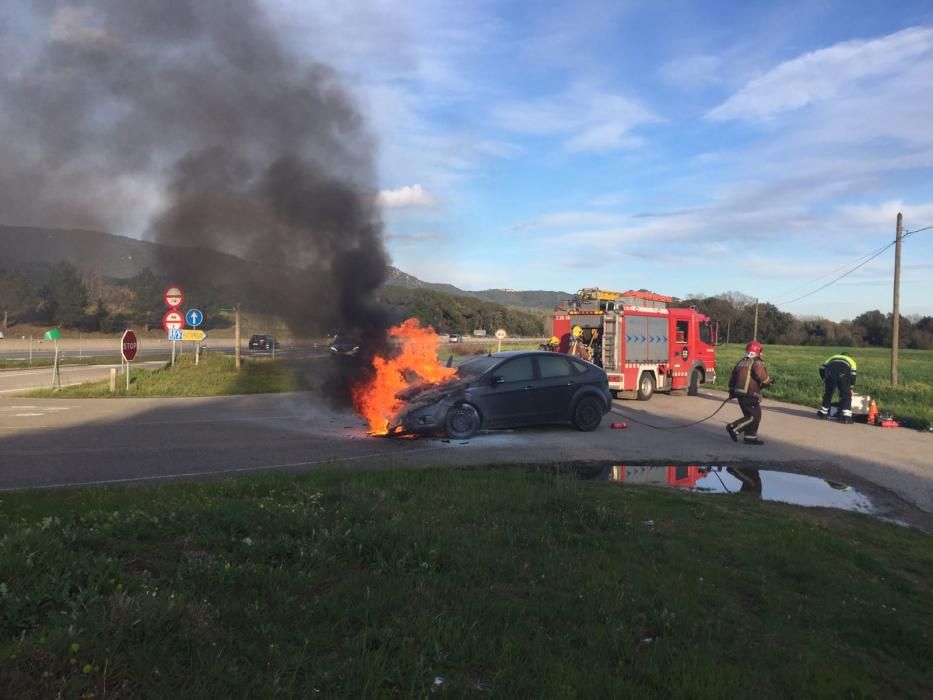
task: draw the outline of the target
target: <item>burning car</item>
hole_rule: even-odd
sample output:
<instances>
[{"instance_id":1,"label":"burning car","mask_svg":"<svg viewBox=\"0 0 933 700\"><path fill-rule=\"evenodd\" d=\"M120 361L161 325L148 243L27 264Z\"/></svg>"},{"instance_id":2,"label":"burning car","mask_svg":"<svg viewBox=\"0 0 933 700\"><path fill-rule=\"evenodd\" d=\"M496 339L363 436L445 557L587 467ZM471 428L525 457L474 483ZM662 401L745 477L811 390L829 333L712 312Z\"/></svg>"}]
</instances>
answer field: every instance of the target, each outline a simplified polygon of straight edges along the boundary
<instances>
[{"instance_id":1,"label":"burning car","mask_svg":"<svg viewBox=\"0 0 933 700\"><path fill-rule=\"evenodd\" d=\"M486 428L507 428L534 424L569 423L581 431L594 431L612 407L607 375L601 368L573 357L549 352L529 351L498 352L472 359L457 367L455 376L444 382L413 387L399 396L405 403L390 431L402 433L445 433L453 439L465 439Z\"/></svg>"}]
</instances>

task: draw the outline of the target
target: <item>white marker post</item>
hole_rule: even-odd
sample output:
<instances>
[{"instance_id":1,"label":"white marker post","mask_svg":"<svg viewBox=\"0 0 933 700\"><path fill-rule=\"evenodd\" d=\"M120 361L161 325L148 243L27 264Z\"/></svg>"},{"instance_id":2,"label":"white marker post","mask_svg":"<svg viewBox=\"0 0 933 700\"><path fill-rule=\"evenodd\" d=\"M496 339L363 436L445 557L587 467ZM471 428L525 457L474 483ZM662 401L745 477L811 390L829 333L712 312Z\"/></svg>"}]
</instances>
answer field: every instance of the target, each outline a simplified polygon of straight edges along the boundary
<instances>
[{"instance_id":1,"label":"white marker post","mask_svg":"<svg viewBox=\"0 0 933 700\"><path fill-rule=\"evenodd\" d=\"M502 340L507 337L507 331L503 328L498 328L495 334L498 340L498 352L502 352L501 351Z\"/></svg>"}]
</instances>

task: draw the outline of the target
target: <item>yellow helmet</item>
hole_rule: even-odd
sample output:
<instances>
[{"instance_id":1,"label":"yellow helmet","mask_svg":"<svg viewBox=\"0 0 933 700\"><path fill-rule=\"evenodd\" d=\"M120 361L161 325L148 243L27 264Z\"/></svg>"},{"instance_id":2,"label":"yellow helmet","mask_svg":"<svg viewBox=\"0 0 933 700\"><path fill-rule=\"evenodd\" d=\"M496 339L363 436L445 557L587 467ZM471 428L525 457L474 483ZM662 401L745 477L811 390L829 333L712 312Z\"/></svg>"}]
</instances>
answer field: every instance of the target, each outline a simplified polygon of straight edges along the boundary
<instances>
[{"instance_id":1,"label":"yellow helmet","mask_svg":"<svg viewBox=\"0 0 933 700\"><path fill-rule=\"evenodd\" d=\"M556 336L552 336L549 341L551 345L559 345L560 341L558 337Z\"/></svg>"},{"instance_id":2,"label":"yellow helmet","mask_svg":"<svg viewBox=\"0 0 933 700\"><path fill-rule=\"evenodd\" d=\"M577 338L582 337L583 333L583 329L579 326L578 325L573 327L572 331L572 335Z\"/></svg>"}]
</instances>

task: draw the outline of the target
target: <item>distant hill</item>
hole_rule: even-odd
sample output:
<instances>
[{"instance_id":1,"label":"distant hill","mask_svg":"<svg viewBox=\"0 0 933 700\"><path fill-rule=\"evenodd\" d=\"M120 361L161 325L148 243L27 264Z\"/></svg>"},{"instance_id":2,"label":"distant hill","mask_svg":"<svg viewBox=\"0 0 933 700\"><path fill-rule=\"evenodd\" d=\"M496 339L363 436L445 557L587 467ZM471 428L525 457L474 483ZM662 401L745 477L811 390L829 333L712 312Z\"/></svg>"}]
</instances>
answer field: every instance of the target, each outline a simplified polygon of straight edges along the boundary
<instances>
[{"instance_id":1,"label":"distant hill","mask_svg":"<svg viewBox=\"0 0 933 700\"><path fill-rule=\"evenodd\" d=\"M491 289L474 291L464 290L450 284L425 282L396 268L391 267L386 286L395 286L410 289L427 289L460 296L468 296L514 308L539 311L550 311L555 307L566 302L572 295L566 292L552 291L521 291L501 289Z\"/></svg>"},{"instance_id":2,"label":"distant hill","mask_svg":"<svg viewBox=\"0 0 933 700\"><path fill-rule=\"evenodd\" d=\"M113 279L127 279L148 268L158 273L160 244L97 231L78 229L50 229L31 227L0 225L0 267L15 268L23 271L38 282L44 283L50 267L62 260L67 260L85 273ZM425 282L394 267L390 267L386 286L430 290L458 296L467 296L513 308L536 311L549 311L572 296L566 292L546 291L519 291L499 289L468 291L446 283ZM197 250L199 256L214 259L234 269L249 267L249 262L235 256L211 250ZM193 252L191 248L184 249L187 256Z\"/></svg>"}]
</instances>

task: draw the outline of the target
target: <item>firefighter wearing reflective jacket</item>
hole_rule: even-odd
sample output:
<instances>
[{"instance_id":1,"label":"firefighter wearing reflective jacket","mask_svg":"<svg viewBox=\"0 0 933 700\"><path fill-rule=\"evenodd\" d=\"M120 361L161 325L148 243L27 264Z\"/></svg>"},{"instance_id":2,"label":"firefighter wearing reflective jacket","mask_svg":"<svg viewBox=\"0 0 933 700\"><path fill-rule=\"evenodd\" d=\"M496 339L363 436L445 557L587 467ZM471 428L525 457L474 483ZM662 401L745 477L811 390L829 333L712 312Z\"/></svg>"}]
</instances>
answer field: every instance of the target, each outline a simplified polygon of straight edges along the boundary
<instances>
[{"instance_id":1,"label":"firefighter wearing reflective jacket","mask_svg":"<svg viewBox=\"0 0 933 700\"><path fill-rule=\"evenodd\" d=\"M729 387L730 398L736 398L743 413L743 417L725 426L732 441L738 442L738 435L742 436L744 444L759 445L765 444L756 436L761 420L761 389L773 384L774 380L769 377L762 359L762 344L757 341L751 341L746 347L745 357L737 363L730 376Z\"/></svg>"},{"instance_id":2,"label":"firefighter wearing reflective jacket","mask_svg":"<svg viewBox=\"0 0 933 700\"><path fill-rule=\"evenodd\" d=\"M857 365L853 358L844 353L840 353L829 358L819 367L820 375L824 382L824 395L817 416L823 420L829 417L832 398L835 391L839 391L839 421L845 424L853 423L851 406L852 396L852 389L855 385Z\"/></svg>"}]
</instances>

